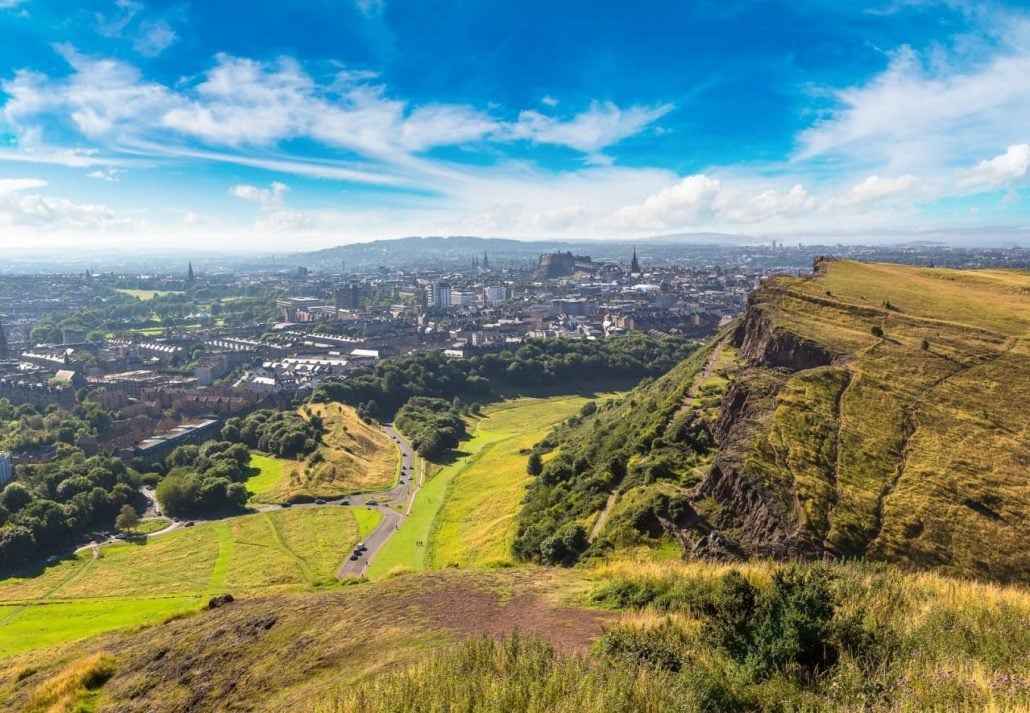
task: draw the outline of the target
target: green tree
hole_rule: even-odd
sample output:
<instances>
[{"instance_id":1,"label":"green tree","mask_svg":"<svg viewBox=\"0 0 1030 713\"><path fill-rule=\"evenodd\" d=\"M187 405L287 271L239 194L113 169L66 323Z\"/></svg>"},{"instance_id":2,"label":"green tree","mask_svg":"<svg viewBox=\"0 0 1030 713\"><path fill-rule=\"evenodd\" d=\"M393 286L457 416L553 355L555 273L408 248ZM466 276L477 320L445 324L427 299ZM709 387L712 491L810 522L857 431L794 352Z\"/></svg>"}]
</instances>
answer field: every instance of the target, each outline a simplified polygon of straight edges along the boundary
<instances>
[{"instance_id":1,"label":"green tree","mask_svg":"<svg viewBox=\"0 0 1030 713\"><path fill-rule=\"evenodd\" d=\"M534 451L529 457L527 464L527 473L532 476L540 475L543 468L543 462L539 453Z\"/></svg>"},{"instance_id":2,"label":"green tree","mask_svg":"<svg viewBox=\"0 0 1030 713\"><path fill-rule=\"evenodd\" d=\"M139 524L139 519L135 510L130 504L124 504L116 518L115 524L116 528L122 531L128 531L135 530Z\"/></svg>"}]
</instances>

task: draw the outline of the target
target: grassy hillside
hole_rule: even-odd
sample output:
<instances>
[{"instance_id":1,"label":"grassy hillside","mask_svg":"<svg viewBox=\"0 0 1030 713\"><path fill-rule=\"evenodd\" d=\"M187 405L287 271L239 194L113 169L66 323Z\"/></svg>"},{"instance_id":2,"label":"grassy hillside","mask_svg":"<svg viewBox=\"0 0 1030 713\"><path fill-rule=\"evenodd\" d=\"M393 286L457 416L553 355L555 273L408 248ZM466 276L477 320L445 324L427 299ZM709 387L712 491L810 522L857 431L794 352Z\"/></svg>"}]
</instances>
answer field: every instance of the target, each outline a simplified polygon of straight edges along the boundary
<instances>
[{"instance_id":1,"label":"grassy hillside","mask_svg":"<svg viewBox=\"0 0 1030 713\"><path fill-rule=\"evenodd\" d=\"M447 464L429 464L428 479L416 496L410 515L384 549L373 561L368 572L369 578L378 579L398 569L413 571L452 566L467 567L510 563L516 516L530 479L526 472L527 451L555 424L574 414L590 400L586 395L543 398L520 398L486 406L481 417L468 417L469 438L461 443L458 451L451 453Z\"/></svg>"},{"instance_id":2,"label":"grassy hillside","mask_svg":"<svg viewBox=\"0 0 1030 713\"><path fill-rule=\"evenodd\" d=\"M531 480L526 470L527 452L557 423L575 414L590 400L583 395L542 399L524 398L505 402L486 408L483 417L474 424L474 436L484 442L477 452L466 460L449 485L447 496L429 541L429 555L433 567L494 565L511 562L511 549L516 529L515 517ZM596 400L603 403L610 395L602 394Z\"/></svg>"},{"instance_id":3,"label":"grassy hillside","mask_svg":"<svg viewBox=\"0 0 1030 713\"><path fill-rule=\"evenodd\" d=\"M317 498L335 498L355 492L366 492L389 488L395 483L399 466L399 456L395 445L381 430L362 421L351 407L337 403L312 403L299 411L304 418L312 414L322 417L326 432L318 449L304 460L296 461L255 453L251 463L254 473L246 483L255 503L279 503L287 501L310 501Z\"/></svg>"},{"instance_id":4,"label":"grassy hillside","mask_svg":"<svg viewBox=\"0 0 1030 713\"><path fill-rule=\"evenodd\" d=\"M736 568L708 563L661 565L622 559L602 566L569 570L534 567L493 570L449 570L409 575L323 592L242 598L225 606L129 634L115 634L11 659L0 670L0 707L24 711L59 694L92 699L97 711L135 712L239 710L385 711L838 710L1024 710L1030 701L1025 662L1030 601L1025 591L854 565L808 565L792 568L756 563ZM754 643L761 656L741 656L734 646L734 632ZM739 607L743 595L754 596L754 606ZM753 623L740 625L742 610Z\"/></svg>"},{"instance_id":5,"label":"grassy hillside","mask_svg":"<svg viewBox=\"0 0 1030 713\"><path fill-rule=\"evenodd\" d=\"M654 383L642 385L609 411L603 411L574 429L559 430L540 447L557 453L535 485L521 517L520 556L546 560L549 553L587 547L569 528L590 526L607 506L607 521L593 552L601 545L676 542L683 548L713 553L711 530L720 530L715 555L864 557L982 578L1024 582L1030 577L1030 496L1024 484L1030 461L1030 434L1026 403L1030 403L1030 273L1014 271L958 271L823 260L811 278L775 278L755 293L740 326Z\"/></svg>"},{"instance_id":6,"label":"grassy hillside","mask_svg":"<svg viewBox=\"0 0 1030 713\"><path fill-rule=\"evenodd\" d=\"M0 659L17 652L81 638L112 629L153 623L174 614L196 610L213 595L221 593L273 592L302 590L335 582L335 571L353 545L374 528L380 518L377 512L361 508L328 508L277 510L183 528L144 542L104 546L97 561L88 550L27 576L7 578L0 583Z\"/></svg>"}]
</instances>

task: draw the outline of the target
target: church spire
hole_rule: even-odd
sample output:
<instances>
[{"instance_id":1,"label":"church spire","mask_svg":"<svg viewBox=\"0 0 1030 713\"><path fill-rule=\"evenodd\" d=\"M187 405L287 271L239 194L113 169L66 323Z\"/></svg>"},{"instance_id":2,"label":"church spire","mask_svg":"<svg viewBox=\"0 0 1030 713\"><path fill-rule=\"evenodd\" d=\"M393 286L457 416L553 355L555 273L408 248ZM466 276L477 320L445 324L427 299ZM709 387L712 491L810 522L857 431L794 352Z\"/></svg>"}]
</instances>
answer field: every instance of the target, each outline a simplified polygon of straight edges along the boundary
<instances>
[{"instance_id":1,"label":"church spire","mask_svg":"<svg viewBox=\"0 0 1030 713\"><path fill-rule=\"evenodd\" d=\"M187 279L186 277L188 283L193 283L195 280L195 276L191 260L188 267Z\"/></svg>"},{"instance_id":2,"label":"church spire","mask_svg":"<svg viewBox=\"0 0 1030 713\"><path fill-rule=\"evenodd\" d=\"M489 262L486 249L484 250L482 262L482 267L485 269L489 268Z\"/></svg>"},{"instance_id":3,"label":"church spire","mask_svg":"<svg viewBox=\"0 0 1030 713\"><path fill-rule=\"evenodd\" d=\"M2 323L0 323L0 359L6 359L10 358L10 352L7 340L4 332Z\"/></svg>"},{"instance_id":4,"label":"church spire","mask_svg":"<svg viewBox=\"0 0 1030 713\"><path fill-rule=\"evenodd\" d=\"M633 249L633 254L630 269L631 273L640 273L640 267L637 256L635 246Z\"/></svg>"}]
</instances>

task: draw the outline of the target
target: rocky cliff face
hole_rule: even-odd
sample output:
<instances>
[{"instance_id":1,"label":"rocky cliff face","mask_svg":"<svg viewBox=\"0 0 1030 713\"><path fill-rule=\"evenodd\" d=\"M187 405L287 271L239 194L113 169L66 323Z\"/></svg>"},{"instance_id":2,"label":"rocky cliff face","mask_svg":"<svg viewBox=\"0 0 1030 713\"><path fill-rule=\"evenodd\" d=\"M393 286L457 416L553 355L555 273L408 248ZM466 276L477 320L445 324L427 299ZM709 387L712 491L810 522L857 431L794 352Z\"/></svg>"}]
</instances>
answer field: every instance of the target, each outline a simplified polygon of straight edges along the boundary
<instances>
[{"instance_id":1,"label":"rocky cliff face","mask_svg":"<svg viewBox=\"0 0 1030 713\"><path fill-rule=\"evenodd\" d=\"M832 364L835 355L820 345L790 332L773 326L771 320L756 301L755 294L752 294L741 322L733 334L734 344L751 365L786 369L793 372Z\"/></svg>"},{"instance_id":2,"label":"rocky cliff face","mask_svg":"<svg viewBox=\"0 0 1030 713\"><path fill-rule=\"evenodd\" d=\"M749 442L762 435L775 404L776 396L791 374L832 364L836 356L831 351L812 341L773 325L772 321L752 295L741 322L730 338L750 367L742 371L726 390L712 432L718 446L715 462L696 489L697 497L713 497L723 508L716 526L733 533L728 545L756 556L779 558L814 557L822 554L821 549L803 528L799 520L796 494L789 487L783 492L771 492L756 474L748 460ZM695 553L708 554L708 548L697 547ZM714 553L717 557L723 548L715 548Z\"/></svg>"}]
</instances>

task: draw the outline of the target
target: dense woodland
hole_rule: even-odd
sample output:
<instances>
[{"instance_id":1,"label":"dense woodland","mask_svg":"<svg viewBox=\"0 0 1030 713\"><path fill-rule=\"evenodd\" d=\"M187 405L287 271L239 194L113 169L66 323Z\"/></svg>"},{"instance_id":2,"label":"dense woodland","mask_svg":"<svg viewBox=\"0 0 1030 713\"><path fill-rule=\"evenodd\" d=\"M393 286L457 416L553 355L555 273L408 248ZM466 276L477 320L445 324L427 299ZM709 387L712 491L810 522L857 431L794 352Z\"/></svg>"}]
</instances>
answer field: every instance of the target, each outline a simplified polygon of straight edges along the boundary
<instances>
[{"instance_id":1,"label":"dense woodland","mask_svg":"<svg viewBox=\"0 0 1030 713\"><path fill-rule=\"evenodd\" d=\"M340 401L355 406L366 417L388 420L413 396L483 402L496 399L506 390L526 390L558 386L570 391L617 381L623 384L664 373L688 356L695 348L693 341L677 337L658 339L639 333L597 341L575 340L530 340L517 349L462 359L449 359L437 350L383 361L374 366L355 370L346 381L322 383L314 392L313 401Z\"/></svg>"},{"instance_id":2,"label":"dense woodland","mask_svg":"<svg viewBox=\"0 0 1030 713\"><path fill-rule=\"evenodd\" d=\"M412 397L397 413L395 421L398 428L410 439L415 450L423 457L430 459L438 459L450 449L456 448L461 440L467 436L465 421L462 415L460 404L441 399L425 397Z\"/></svg>"},{"instance_id":3,"label":"dense woodland","mask_svg":"<svg viewBox=\"0 0 1030 713\"><path fill-rule=\"evenodd\" d=\"M315 451L324 434L324 427L320 416L312 415L306 419L294 412L263 409L254 412L243 418L237 417L228 419L221 431L222 440L242 444L266 453L289 459L302 457Z\"/></svg>"},{"instance_id":4,"label":"dense woodland","mask_svg":"<svg viewBox=\"0 0 1030 713\"><path fill-rule=\"evenodd\" d=\"M79 449L62 444L58 447L59 457L53 461L42 465L23 465L17 467L17 481L9 484L0 493L0 566L15 565L35 560L63 549L93 530L110 528L122 505L134 503L142 499L136 489L141 478L116 458L97 456L87 458Z\"/></svg>"},{"instance_id":5,"label":"dense woodland","mask_svg":"<svg viewBox=\"0 0 1030 713\"><path fill-rule=\"evenodd\" d=\"M250 449L241 443L233 444L226 441L210 441L200 446L188 445L175 449L166 460L168 471L157 485L156 495L164 512L169 515L184 515L237 512L243 510L249 495L243 483L249 475Z\"/></svg>"}]
</instances>

